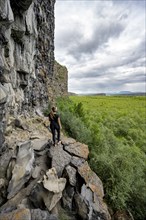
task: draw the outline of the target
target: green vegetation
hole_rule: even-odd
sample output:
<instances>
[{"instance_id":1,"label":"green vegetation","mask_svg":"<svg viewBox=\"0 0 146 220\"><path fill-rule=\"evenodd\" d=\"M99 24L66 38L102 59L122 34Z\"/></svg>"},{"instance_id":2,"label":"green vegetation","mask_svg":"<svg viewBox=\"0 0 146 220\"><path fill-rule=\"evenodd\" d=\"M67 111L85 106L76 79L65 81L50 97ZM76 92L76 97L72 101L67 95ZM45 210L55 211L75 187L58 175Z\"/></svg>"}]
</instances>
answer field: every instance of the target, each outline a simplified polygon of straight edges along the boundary
<instances>
[{"instance_id":1,"label":"green vegetation","mask_svg":"<svg viewBox=\"0 0 146 220\"><path fill-rule=\"evenodd\" d=\"M114 210L130 210L135 218L133 219L141 220L146 218L146 139L146 97L103 97L87 96L89 97L81 96L72 96L68 99L62 99L58 100L58 107L60 111L62 123L66 134L76 139L81 142L88 144L90 151L89 162L91 167L97 174L103 182L105 193L105 198L109 206Z\"/></svg>"}]
</instances>

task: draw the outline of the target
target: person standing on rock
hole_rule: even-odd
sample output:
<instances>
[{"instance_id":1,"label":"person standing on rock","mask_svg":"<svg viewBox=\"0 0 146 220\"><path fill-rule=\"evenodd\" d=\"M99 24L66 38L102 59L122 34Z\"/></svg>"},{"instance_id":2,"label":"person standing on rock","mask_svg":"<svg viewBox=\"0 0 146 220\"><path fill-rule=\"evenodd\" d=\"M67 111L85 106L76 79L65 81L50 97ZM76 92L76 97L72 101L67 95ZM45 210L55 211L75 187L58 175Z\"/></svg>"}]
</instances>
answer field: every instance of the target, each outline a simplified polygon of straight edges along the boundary
<instances>
[{"instance_id":1,"label":"person standing on rock","mask_svg":"<svg viewBox=\"0 0 146 220\"><path fill-rule=\"evenodd\" d=\"M57 141L59 145L61 143L60 136L60 129L62 129L60 118L60 117L57 112L57 107L52 107L52 109L50 113L49 114L50 127L52 134L53 145L55 146L56 142L56 137L55 135L57 130Z\"/></svg>"}]
</instances>

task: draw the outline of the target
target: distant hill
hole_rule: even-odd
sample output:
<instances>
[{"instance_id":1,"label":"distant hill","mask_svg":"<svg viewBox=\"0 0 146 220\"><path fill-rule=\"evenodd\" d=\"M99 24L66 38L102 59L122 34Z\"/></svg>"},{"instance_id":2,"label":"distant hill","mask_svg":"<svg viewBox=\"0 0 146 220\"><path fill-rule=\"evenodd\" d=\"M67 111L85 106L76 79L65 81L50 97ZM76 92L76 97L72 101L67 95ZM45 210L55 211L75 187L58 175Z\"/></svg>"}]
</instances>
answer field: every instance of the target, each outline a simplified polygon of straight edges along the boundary
<instances>
[{"instance_id":1,"label":"distant hill","mask_svg":"<svg viewBox=\"0 0 146 220\"><path fill-rule=\"evenodd\" d=\"M146 96L146 92L138 92L124 91L119 91L121 92L106 93L84 93L76 94L78 93L68 92L69 97L70 96Z\"/></svg>"},{"instance_id":2,"label":"distant hill","mask_svg":"<svg viewBox=\"0 0 146 220\"><path fill-rule=\"evenodd\" d=\"M144 92L138 92L124 91L120 91L119 93L115 93L109 94L107 95L113 95L126 96L146 96L146 93Z\"/></svg>"},{"instance_id":3,"label":"distant hill","mask_svg":"<svg viewBox=\"0 0 146 220\"><path fill-rule=\"evenodd\" d=\"M131 94L133 92L129 91L120 91L119 94L124 94L122 95L127 94Z\"/></svg>"},{"instance_id":4,"label":"distant hill","mask_svg":"<svg viewBox=\"0 0 146 220\"><path fill-rule=\"evenodd\" d=\"M68 96L75 96L79 94L77 94L72 92L68 92Z\"/></svg>"},{"instance_id":5,"label":"distant hill","mask_svg":"<svg viewBox=\"0 0 146 220\"><path fill-rule=\"evenodd\" d=\"M83 94L78 94L78 96L106 96L106 93L85 93Z\"/></svg>"}]
</instances>

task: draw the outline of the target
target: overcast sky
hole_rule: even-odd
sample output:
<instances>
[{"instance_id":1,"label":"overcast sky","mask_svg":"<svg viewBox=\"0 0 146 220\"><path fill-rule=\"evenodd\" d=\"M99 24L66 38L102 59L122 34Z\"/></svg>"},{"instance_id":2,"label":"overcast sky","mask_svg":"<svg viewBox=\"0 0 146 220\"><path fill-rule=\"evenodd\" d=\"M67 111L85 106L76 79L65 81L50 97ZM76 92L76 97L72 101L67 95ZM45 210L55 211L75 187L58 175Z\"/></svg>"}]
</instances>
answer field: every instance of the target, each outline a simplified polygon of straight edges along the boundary
<instances>
[{"instance_id":1,"label":"overcast sky","mask_svg":"<svg viewBox=\"0 0 146 220\"><path fill-rule=\"evenodd\" d=\"M66 66L68 70L68 75L69 79L68 84L70 92L81 93L115 92L122 91L145 91L145 83L146 77L145 73L146 37L145 30L146 32L146 3L142 0L93 0L56 0L55 9L55 59L61 64Z\"/></svg>"}]
</instances>

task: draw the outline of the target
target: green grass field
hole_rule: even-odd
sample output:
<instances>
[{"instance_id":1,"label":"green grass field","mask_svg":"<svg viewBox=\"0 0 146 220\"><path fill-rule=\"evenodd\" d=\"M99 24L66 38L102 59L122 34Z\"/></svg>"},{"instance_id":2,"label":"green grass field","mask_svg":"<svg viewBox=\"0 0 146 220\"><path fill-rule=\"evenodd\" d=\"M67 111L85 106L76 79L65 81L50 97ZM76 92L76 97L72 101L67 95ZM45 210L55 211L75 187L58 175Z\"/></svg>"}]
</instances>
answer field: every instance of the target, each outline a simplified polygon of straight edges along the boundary
<instances>
[{"instance_id":1,"label":"green grass field","mask_svg":"<svg viewBox=\"0 0 146 220\"><path fill-rule=\"evenodd\" d=\"M129 117L137 115L137 116L141 118L142 121L146 123L146 97L138 97L110 96L70 96L70 99L75 103L79 103L81 102L86 110L87 110L91 111L89 112L95 114L99 112L102 116L103 117L105 117L105 113L108 116L112 116L116 119L122 116L127 116Z\"/></svg>"},{"instance_id":2,"label":"green grass field","mask_svg":"<svg viewBox=\"0 0 146 220\"><path fill-rule=\"evenodd\" d=\"M61 114L61 118L64 129L68 135L76 139L81 142L88 144L90 150L89 161L91 167L101 179L103 183L105 192L105 198L109 206L114 210L130 210L135 218L133 219L142 220L146 218L146 139L146 97L106 96L70 96L68 100L62 100L57 103Z\"/></svg>"},{"instance_id":3,"label":"green grass field","mask_svg":"<svg viewBox=\"0 0 146 220\"><path fill-rule=\"evenodd\" d=\"M101 124L112 130L116 137L122 138L121 137L130 139L134 141L137 146L141 148L146 152L146 97L138 97L116 96L106 96L108 97L102 96L71 96L70 98L74 103L79 104L77 103L82 103L83 107L87 112L89 121L92 122L88 124L90 124L94 123L94 125Z\"/></svg>"}]
</instances>

